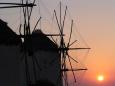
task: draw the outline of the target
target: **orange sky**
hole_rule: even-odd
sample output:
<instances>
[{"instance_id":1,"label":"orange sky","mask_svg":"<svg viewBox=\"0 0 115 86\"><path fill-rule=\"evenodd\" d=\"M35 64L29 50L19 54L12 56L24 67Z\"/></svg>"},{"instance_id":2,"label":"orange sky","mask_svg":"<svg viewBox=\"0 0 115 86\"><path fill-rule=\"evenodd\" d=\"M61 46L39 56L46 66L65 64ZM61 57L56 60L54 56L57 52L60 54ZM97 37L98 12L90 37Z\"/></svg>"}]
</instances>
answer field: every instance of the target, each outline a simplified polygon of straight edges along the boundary
<instances>
[{"instance_id":1,"label":"orange sky","mask_svg":"<svg viewBox=\"0 0 115 86\"><path fill-rule=\"evenodd\" d=\"M103 0L100 1L98 0L94 1L84 4L87 5L86 8L82 9L82 14L77 14L78 12L76 11L76 15L78 15L79 22L78 26L80 30L80 31L88 43L89 45L92 49L90 51L89 56L86 63L89 70L87 72L83 80L84 83L86 84L82 86L113 86L115 85L115 74L114 76L115 68L115 44L114 46L115 42L114 34L115 32L115 15L114 17L115 11L115 6L114 8L112 0L105 1ZM105 81L100 85L96 80L96 76L101 73L104 74L105 78ZM91 85L89 84L88 83L88 82L92 83ZM87 81L86 83L85 80ZM89 1L91 0L87 0ZM79 9L80 11L80 8Z\"/></svg>"}]
</instances>

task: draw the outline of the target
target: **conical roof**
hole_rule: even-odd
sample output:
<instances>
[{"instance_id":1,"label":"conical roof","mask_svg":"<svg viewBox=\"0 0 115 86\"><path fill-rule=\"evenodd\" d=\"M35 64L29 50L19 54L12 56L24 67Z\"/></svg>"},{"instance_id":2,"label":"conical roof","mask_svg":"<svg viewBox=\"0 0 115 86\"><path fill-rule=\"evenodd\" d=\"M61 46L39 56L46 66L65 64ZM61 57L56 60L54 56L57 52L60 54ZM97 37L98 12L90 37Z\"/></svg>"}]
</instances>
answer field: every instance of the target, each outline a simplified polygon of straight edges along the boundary
<instances>
[{"instance_id":1,"label":"conical roof","mask_svg":"<svg viewBox=\"0 0 115 86\"><path fill-rule=\"evenodd\" d=\"M37 30L33 32L32 35L32 46L34 49L35 50L39 50L50 51L54 51L58 49L56 48L58 48L56 44L51 40L40 30Z\"/></svg>"},{"instance_id":2,"label":"conical roof","mask_svg":"<svg viewBox=\"0 0 115 86\"><path fill-rule=\"evenodd\" d=\"M12 28L8 27L7 23L0 19L0 44L7 45L17 45L21 43L21 40L17 34L12 30L10 29Z\"/></svg>"}]
</instances>

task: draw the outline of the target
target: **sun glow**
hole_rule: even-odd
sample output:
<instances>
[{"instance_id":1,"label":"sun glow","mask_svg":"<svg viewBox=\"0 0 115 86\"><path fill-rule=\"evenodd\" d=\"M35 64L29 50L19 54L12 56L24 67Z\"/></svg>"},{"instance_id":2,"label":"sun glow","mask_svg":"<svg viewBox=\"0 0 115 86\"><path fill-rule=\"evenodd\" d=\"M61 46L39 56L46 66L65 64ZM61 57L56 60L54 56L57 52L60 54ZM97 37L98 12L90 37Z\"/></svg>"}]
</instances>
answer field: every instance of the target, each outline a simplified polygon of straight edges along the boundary
<instances>
[{"instance_id":1,"label":"sun glow","mask_svg":"<svg viewBox=\"0 0 115 86\"><path fill-rule=\"evenodd\" d=\"M104 76L102 75L98 75L97 78L98 81L102 82L104 80Z\"/></svg>"}]
</instances>

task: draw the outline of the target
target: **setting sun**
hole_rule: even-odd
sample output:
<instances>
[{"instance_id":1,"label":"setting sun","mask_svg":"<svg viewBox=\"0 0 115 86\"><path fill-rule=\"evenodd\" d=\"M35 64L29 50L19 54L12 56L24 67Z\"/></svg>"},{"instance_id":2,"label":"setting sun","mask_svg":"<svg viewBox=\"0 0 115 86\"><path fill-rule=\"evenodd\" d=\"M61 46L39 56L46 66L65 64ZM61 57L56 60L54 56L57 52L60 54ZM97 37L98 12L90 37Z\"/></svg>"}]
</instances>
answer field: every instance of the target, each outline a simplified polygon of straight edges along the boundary
<instances>
[{"instance_id":1,"label":"setting sun","mask_svg":"<svg viewBox=\"0 0 115 86\"><path fill-rule=\"evenodd\" d=\"M98 75L97 78L98 82L99 80L100 82L104 80L104 76L102 75Z\"/></svg>"}]
</instances>

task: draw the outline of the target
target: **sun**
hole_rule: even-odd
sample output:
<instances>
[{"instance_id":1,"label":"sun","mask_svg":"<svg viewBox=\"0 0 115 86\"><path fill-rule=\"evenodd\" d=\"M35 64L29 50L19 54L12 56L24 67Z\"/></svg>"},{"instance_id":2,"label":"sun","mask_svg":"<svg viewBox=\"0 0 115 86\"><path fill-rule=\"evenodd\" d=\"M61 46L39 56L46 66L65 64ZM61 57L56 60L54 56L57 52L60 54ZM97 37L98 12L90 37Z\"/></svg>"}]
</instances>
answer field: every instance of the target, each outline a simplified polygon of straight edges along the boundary
<instances>
[{"instance_id":1,"label":"sun","mask_svg":"<svg viewBox=\"0 0 115 86\"><path fill-rule=\"evenodd\" d=\"M102 82L104 79L104 75L98 75L97 78L98 81Z\"/></svg>"}]
</instances>

